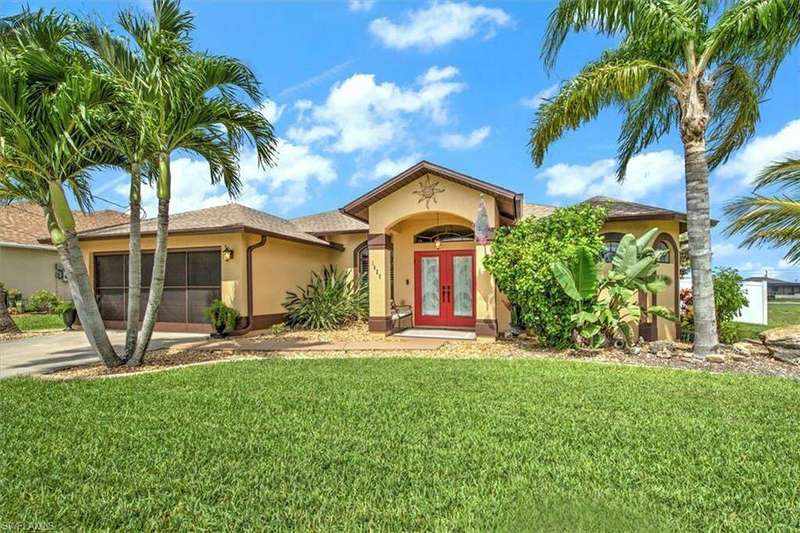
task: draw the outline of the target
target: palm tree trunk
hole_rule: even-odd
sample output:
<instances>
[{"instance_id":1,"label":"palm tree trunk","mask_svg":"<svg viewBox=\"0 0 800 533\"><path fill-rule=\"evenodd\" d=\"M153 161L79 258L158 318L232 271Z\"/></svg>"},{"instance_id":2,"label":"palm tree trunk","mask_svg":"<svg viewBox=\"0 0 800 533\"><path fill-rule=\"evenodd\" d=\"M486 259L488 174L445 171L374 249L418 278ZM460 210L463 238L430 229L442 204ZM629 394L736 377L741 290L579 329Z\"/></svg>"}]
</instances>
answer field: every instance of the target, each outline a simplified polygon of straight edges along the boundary
<instances>
[{"instance_id":1,"label":"palm tree trunk","mask_svg":"<svg viewBox=\"0 0 800 533\"><path fill-rule=\"evenodd\" d=\"M6 302L6 291L2 283L0 283L0 333L20 333L19 329L9 314Z\"/></svg>"},{"instance_id":2,"label":"palm tree trunk","mask_svg":"<svg viewBox=\"0 0 800 533\"><path fill-rule=\"evenodd\" d=\"M125 356L126 360L131 358L135 348L137 339L140 309L141 282L141 180L139 166L134 164L131 169L130 210L129 260L128 267L129 274L128 287L127 322L126 326Z\"/></svg>"},{"instance_id":3,"label":"palm tree trunk","mask_svg":"<svg viewBox=\"0 0 800 533\"><path fill-rule=\"evenodd\" d=\"M168 232L170 193L171 183L169 154L162 152L159 156L159 178L157 186L158 202L157 230L152 275L150 284L148 301L137 344L132 357L127 361L127 365L133 367L141 365L151 339L162 298L165 279Z\"/></svg>"},{"instance_id":4,"label":"palm tree trunk","mask_svg":"<svg viewBox=\"0 0 800 533\"><path fill-rule=\"evenodd\" d=\"M710 210L708 171L704 138L693 142L685 143L686 202L687 207L689 255L691 264L695 337L694 342L694 352L696 356L703 357L714 351L719 343L717 332L714 291L712 269Z\"/></svg>"},{"instance_id":5,"label":"palm tree trunk","mask_svg":"<svg viewBox=\"0 0 800 533\"><path fill-rule=\"evenodd\" d=\"M110 341L91 287L88 274L75 231L71 229L65 232L65 241L56 247L65 269L73 300L82 327L91 345L108 367L120 366L123 362L116 353Z\"/></svg>"}]
</instances>

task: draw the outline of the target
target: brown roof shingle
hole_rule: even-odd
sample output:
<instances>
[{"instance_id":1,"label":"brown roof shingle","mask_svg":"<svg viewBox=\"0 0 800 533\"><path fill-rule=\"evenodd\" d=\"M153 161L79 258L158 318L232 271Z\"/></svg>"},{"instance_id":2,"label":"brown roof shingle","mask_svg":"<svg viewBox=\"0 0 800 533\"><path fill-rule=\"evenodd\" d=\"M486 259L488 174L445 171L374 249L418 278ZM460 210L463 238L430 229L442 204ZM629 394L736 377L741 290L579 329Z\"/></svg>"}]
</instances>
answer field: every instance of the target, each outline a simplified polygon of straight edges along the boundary
<instances>
[{"instance_id":1,"label":"brown roof shingle","mask_svg":"<svg viewBox=\"0 0 800 533\"><path fill-rule=\"evenodd\" d=\"M300 229L308 233L315 234L352 233L359 232L367 232L369 228L368 224L337 210L324 212L296 218L290 220Z\"/></svg>"},{"instance_id":2,"label":"brown roof shingle","mask_svg":"<svg viewBox=\"0 0 800 533\"><path fill-rule=\"evenodd\" d=\"M526 218L532 216L539 218L548 216L553 213L556 208L555 206L540 204L525 203L523 206L523 218Z\"/></svg>"},{"instance_id":3,"label":"brown roof shingle","mask_svg":"<svg viewBox=\"0 0 800 533\"><path fill-rule=\"evenodd\" d=\"M32 203L13 203L5 206L0 206L0 242L22 245L40 245L41 240L48 238L47 226L44 214L40 207ZM77 230L81 232L96 228L111 226L126 222L129 218L126 214L111 210L101 210L86 214L79 212L74 212Z\"/></svg>"},{"instance_id":4,"label":"brown roof shingle","mask_svg":"<svg viewBox=\"0 0 800 533\"><path fill-rule=\"evenodd\" d=\"M683 213L655 206L603 196L595 196L580 203L583 203L605 207L607 211L607 219L613 219L659 217L672 216L680 219L685 220L686 215Z\"/></svg>"},{"instance_id":5,"label":"brown roof shingle","mask_svg":"<svg viewBox=\"0 0 800 533\"><path fill-rule=\"evenodd\" d=\"M290 221L235 203L169 215L169 234L192 233L215 233L243 231L265 234L300 242L335 248L337 245L304 232ZM84 240L123 237L129 235L129 224L122 225L79 233L79 237ZM155 234L157 226L157 218L142 220L142 235Z\"/></svg>"}]
</instances>

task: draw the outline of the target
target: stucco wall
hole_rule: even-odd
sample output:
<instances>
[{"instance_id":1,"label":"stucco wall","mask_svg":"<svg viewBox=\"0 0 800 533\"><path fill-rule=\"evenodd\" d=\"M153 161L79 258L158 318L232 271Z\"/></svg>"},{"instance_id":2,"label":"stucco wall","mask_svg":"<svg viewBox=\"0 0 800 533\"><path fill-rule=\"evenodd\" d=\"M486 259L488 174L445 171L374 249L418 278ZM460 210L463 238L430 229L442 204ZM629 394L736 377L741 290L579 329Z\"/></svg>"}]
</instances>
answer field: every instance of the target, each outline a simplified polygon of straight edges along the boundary
<instances>
[{"instance_id":1,"label":"stucco wall","mask_svg":"<svg viewBox=\"0 0 800 533\"><path fill-rule=\"evenodd\" d=\"M6 287L16 289L22 292L24 298L28 298L33 292L44 289L55 293L64 298L69 297L69 287L66 282L56 279L55 274L56 265L62 265L58 253L54 250L18 248L0 246L0 282L4 283Z\"/></svg>"},{"instance_id":2,"label":"stucco wall","mask_svg":"<svg viewBox=\"0 0 800 533\"><path fill-rule=\"evenodd\" d=\"M304 287L309 281L313 272L320 272L327 264L337 264L348 251L342 252L313 245L309 245L268 237L266 245L256 249L253 254L254 315L271 315L285 312L283 305L287 291L295 291L299 285ZM252 236L253 243L259 239ZM352 262L352 251L350 251L350 259Z\"/></svg>"}]
</instances>

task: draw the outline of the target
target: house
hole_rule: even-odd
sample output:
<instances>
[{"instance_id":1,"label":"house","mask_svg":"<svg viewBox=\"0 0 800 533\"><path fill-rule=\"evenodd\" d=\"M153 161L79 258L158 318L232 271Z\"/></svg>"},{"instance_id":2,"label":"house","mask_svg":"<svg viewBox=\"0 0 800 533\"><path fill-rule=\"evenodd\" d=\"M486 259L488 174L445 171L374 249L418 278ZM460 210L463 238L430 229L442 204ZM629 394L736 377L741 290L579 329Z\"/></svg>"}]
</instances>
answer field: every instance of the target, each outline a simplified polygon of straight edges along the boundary
<instances>
[{"instance_id":1,"label":"house","mask_svg":"<svg viewBox=\"0 0 800 533\"><path fill-rule=\"evenodd\" d=\"M791 282L765 276L748 277L743 281L756 281L758 282L767 281L767 292L769 300L782 299L787 299L800 298L800 283L796 282Z\"/></svg>"},{"instance_id":2,"label":"house","mask_svg":"<svg viewBox=\"0 0 800 533\"><path fill-rule=\"evenodd\" d=\"M423 160L337 210L288 220L234 203L171 216L166 286L157 326L161 330L208 331L202 311L214 298L221 298L242 314L241 332L264 328L283 321L285 292L307 283L312 272L334 263L369 283L369 330L386 335L393 330L393 304L412 306L414 326L474 330L478 337L493 338L510 327L510 312L490 273L484 269L482 259L491 252L491 244L476 245L473 230L481 201L485 205L490 229L511 225L526 216L547 216L554 207L525 203L521 194ZM122 225L86 231L79 235L103 316L110 327L122 327L126 308L126 260L128 225ZM607 253L612 253L624 232L640 234L655 226L661 229L656 245L668 250L659 271L677 281L679 262L678 235L685 230L685 214L636 203L598 197L586 201L608 207L608 218L603 230L607 240ZM150 281L156 220L143 220L143 280ZM654 319L640 324L640 334L648 338L676 339L675 323ZM659 304L677 311L677 282L643 305Z\"/></svg>"},{"instance_id":3,"label":"house","mask_svg":"<svg viewBox=\"0 0 800 533\"><path fill-rule=\"evenodd\" d=\"M59 256L54 246L39 241L47 238L47 225L41 208L31 203L14 203L0 207L0 282L4 283L6 288L18 289L26 298L32 293L43 289L53 292L64 298L68 298L70 294ZM108 210L103 210L85 214L76 211L74 215L78 232L105 226L116 225L126 222L128 218L124 213Z\"/></svg>"}]
</instances>

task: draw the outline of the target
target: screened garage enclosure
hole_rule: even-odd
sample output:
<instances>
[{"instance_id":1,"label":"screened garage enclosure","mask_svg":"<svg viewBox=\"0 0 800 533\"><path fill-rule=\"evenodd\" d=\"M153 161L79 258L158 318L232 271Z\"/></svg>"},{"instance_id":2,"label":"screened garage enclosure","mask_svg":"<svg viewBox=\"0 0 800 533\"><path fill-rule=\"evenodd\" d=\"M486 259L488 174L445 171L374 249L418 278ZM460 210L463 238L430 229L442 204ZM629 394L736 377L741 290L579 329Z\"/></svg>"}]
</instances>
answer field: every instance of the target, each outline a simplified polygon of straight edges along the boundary
<instances>
[{"instance_id":1,"label":"screened garage enclosure","mask_svg":"<svg viewBox=\"0 0 800 533\"><path fill-rule=\"evenodd\" d=\"M214 299L221 298L221 255L219 249L169 251L167 260L164 292L157 319L158 322L183 324L190 323L208 323L204 316L204 311ZM128 298L128 254L96 254L95 259L95 292L103 319L110 321L125 321ZM142 283L140 319L143 318L148 297L153 265L153 253L142 253Z\"/></svg>"}]
</instances>

